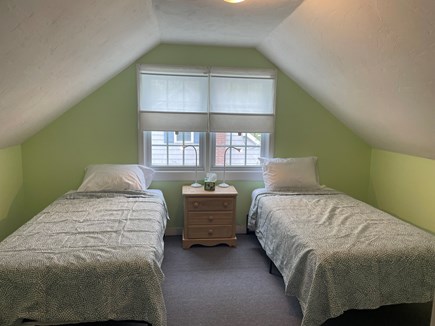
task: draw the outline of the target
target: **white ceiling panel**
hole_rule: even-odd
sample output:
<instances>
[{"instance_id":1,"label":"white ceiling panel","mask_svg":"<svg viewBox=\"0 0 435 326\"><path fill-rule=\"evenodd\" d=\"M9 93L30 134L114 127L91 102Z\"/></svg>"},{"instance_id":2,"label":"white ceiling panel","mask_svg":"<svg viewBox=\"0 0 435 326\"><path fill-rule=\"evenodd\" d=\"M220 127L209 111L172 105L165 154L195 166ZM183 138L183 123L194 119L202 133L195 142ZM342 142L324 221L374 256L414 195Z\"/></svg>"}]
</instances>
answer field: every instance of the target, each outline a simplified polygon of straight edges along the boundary
<instances>
[{"instance_id":1,"label":"white ceiling panel","mask_svg":"<svg viewBox=\"0 0 435 326\"><path fill-rule=\"evenodd\" d=\"M159 23L161 41L168 43L209 44L220 45L245 46L254 47L277 26L296 9L303 0L247 0L241 3L231 4L221 0L154 0L153 3Z\"/></svg>"}]
</instances>

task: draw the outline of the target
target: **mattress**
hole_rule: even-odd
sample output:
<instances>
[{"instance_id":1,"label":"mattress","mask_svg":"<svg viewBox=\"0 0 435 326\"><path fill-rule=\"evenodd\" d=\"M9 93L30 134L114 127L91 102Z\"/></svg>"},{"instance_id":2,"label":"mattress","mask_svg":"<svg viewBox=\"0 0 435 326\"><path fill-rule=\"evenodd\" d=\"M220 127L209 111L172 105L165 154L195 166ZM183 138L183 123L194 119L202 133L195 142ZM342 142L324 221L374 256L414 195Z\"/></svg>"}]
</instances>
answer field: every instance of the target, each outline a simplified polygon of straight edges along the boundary
<instances>
[{"instance_id":1,"label":"mattress","mask_svg":"<svg viewBox=\"0 0 435 326\"><path fill-rule=\"evenodd\" d=\"M302 326L320 325L328 319L337 316L350 309L372 309L384 305L404 303L421 303L433 300L435 285L435 237L431 234L346 195L330 189L305 192L269 193L263 189L255 192L248 219L249 228L254 229L261 245L283 276L286 294L298 297L303 313Z\"/></svg>"},{"instance_id":2,"label":"mattress","mask_svg":"<svg viewBox=\"0 0 435 326\"><path fill-rule=\"evenodd\" d=\"M161 269L164 248L163 237L168 217L165 202L161 191L147 191L109 192L71 192L61 197L0 243L0 298L0 325L9 325L25 320L32 320L52 324L114 320L129 320L146 321L155 326L166 325L166 311L161 286L164 276Z\"/></svg>"}]
</instances>

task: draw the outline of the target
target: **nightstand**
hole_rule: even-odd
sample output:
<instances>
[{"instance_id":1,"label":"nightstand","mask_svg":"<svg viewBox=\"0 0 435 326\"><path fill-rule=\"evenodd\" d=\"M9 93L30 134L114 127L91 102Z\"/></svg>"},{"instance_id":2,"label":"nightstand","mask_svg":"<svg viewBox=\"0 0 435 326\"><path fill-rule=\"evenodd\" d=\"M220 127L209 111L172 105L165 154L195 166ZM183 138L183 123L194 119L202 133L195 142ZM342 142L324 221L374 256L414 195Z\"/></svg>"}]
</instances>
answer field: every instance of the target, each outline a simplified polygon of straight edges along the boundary
<instances>
[{"instance_id":1,"label":"nightstand","mask_svg":"<svg viewBox=\"0 0 435 326\"><path fill-rule=\"evenodd\" d=\"M184 226L182 243L185 250L195 244L199 244L207 246L213 246L219 244L226 244L235 248L237 239L235 234L236 224L236 204L237 190L232 186L225 188L216 187L216 191L206 191L202 188L194 188L190 186L183 186L182 190L182 194L184 198Z\"/></svg>"}]
</instances>

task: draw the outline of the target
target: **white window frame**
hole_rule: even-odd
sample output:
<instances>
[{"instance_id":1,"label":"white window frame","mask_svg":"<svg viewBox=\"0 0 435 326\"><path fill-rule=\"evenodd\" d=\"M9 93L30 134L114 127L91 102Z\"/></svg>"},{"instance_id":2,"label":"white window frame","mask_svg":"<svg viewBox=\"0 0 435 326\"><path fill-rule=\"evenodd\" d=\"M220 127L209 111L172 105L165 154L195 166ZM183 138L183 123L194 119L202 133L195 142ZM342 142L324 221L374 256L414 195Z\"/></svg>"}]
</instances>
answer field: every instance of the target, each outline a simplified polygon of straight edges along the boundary
<instances>
[{"instance_id":1,"label":"white window frame","mask_svg":"<svg viewBox=\"0 0 435 326\"><path fill-rule=\"evenodd\" d=\"M151 161L151 132L144 132L139 143L139 163L146 165L152 168L156 171L153 179L157 181L191 180L195 178L195 168L192 166L152 166ZM223 167L211 167L213 157L215 152L215 148L212 144L212 137L211 133L201 133L199 139L198 164L198 177L200 181L205 176L206 172L213 172L218 174L218 178L222 178ZM261 166L226 166L226 180L230 180L253 181L262 179L262 173ZM261 156L270 157L273 155L273 134L265 134L265 137L262 137L262 145Z\"/></svg>"},{"instance_id":2,"label":"white window frame","mask_svg":"<svg viewBox=\"0 0 435 326\"><path fill-rule=\"evenodd\" d=\"M142 131L140 124L140 109L139 107L138 140L138 145L139 163L152 167L156 172L154 176L154 180L168 181L185 180L191 180L195 178L195 167L191 166L152 166L151 153L151 131ZM212 138L212 132L200 132L198 159L198 179L200 180L205 177L206 172L214 172L218 174L218 178L222 179L223 167L213 167L211 166L214 161L215 145ZM262 175L261 166L228 166L226 168L226 180L262 180ZM273 155L274 143L274 132L266 134L262 137L261 150L261 156L270 157ZM140 94L140 82L139 78L140 68L138 64L138 94ZM275 84L274 96L276 96L276 79ZM191 69L196 67L188 67Z\"/></svg>"}]
</instances>

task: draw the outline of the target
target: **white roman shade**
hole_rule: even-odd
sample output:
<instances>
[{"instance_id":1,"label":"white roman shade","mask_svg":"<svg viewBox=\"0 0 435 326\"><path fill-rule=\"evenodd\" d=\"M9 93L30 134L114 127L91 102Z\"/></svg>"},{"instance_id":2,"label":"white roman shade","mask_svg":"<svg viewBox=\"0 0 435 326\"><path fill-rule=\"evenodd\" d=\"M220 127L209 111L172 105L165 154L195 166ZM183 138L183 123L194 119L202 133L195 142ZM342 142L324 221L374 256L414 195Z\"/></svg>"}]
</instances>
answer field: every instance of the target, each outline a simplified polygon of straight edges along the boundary
<instances>
[{"instance_id":1,"label":"white roman shade","mask_svg":"<svg viewBox=\"0 0 435 326\"><path fill-rule=\"evenodd\" d=\"M253 132L272 133L274 129L275 97L275 91L276 71L271 69L245 69L223 68L212 68L210 75L210 131L215 132Z\"/></svg>"},{"instance_id":2,"label":"white roman shade","mask_svg":"<svg viewBox=\"0 0 435 326\"><path fill-rule=\"evenodd\" d=\"M272 133L274 129L276 72L272 69L248 69L189 67L145 65L138 65L138 88L139 122L141 131L199 131L222 132L249 132Z\"/></svg>"},{"instance_id":3,"label":"white roman shade","mask_svg":"<svg viewBox=\"0 0 435 326\"><path fill-rule=\"evenodd\" d=\"M199 67L158 66L154 65L138 65L138 82L139 123L142 131L208 131L208 69Z\"/></svg>"}]
</instances>

